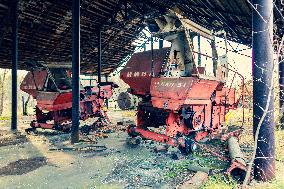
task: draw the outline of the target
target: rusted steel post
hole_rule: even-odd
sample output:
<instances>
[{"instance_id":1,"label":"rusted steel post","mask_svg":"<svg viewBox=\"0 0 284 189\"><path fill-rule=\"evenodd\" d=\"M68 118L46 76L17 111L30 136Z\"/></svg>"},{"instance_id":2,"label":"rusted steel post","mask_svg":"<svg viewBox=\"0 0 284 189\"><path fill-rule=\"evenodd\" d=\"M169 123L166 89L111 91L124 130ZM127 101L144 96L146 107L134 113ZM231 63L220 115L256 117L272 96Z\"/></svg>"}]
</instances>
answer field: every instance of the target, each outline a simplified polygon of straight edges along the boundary
<instances>
[{"instance_id":1,"label":"rusted steel post","mask_svg":"<svg viewBox=\"0 0 284 189\"><path fill-rule=\"evenodd\" d=\"M281 128L283 129L284 127L284 114L283 116L284 106L283 108L284 104L284 58L282 54L279 58L279 66L278 64L279 68L279 105L280 107L279 112Z\"/></svg>"},{"instance_id":2,"label":"rusted steel post","mask_svg":"<svg viewBox=\"0 0 284 189\"><path fill-rule=\"evenodd\" d=\"M99 29L98 34L98 68L97 72L98 76L98 83L102 82L101 81L101 75L102 59L102 51L101 46L102 48L101 33L101 29Z\"/></svg>"},{"instance_id":3,"label":"rusted steel post","mask_svg":"<svg viewBox=\"0 0 284 189\"><path fill-rule=\"evenodd\" d=\"M154 75L154 55L153 50L154 46L153 48L154 43L153 34L151 34L151 71L150 69L151 77L155 76Z\"/></svg>"},{"instance_id":4,"label":"rusted steel post","mask_svg":"<svg viewBox=\"0 0 284 189\"><path fill-rule=\"evenodd\" d=\"M73 0L72 3L72 118L71 139L71 143L73 144L78 142L79 140L79 134L80 106L80 55L80 1L78 0Z\"/></svg>"},{"instance_id":5,"label":"rusted steel post","mask_svg":"<svg viewBox=\"0 0 284 189\"><path fill-rule=\"evenodd\" d=\"M109 98L105 99L105 103L107 110L109 107L109 99L107 99ZM108 75L105 75L105 82L108 82Z\"/></svg>"},{"instance_id":6,"label":"rusted steel post","mask_svg":"<svg viewBox=\"0 0 284 189\"><path fill-rule=\"evenodd\" d=\"M197 36L198 38L198 66L201 66L201 41L200 34L199 32Z\"/></svg>"},{"instance_id":7,"label":"rusted steel post","mask_svg":"<svg viewBox=\"0 0 284 189\"><path fill-rule=\"evenodd\" d=\"M273 0L253 0L253 4L257 9L253 9L253 42L252 46L253 52L253 124L254 138L258 137L256 155L254 162L254 173L255 179L265 181L272 180L275 176L275 150L274 127L274 101L272 80L273 78L273 49L272 45L273 37ZM265 113L266 114L261 124L258 136L256 136L258 126L262 117Z\"/></svg>"},{"instance_id":8,"label":"rusted steel post","mask_svg":"<svg viewBox=\"0 0 284 189\"><path fill-rule=\"evenodd\" d=\"M11 21L12 27L12 104L12 110L11 125L11 129L13 130L17 130L17 77L18 57L18 20L17 16L18 0L14 0L11 6L12 6L12 17Z\"/></svg>"},{"instance_id":9,"label":"rusted steel post","mask_svg":"<svg viewBox=\"0 0 284 189\"><path fill-rule=\"evenodd\" d=\"M216 47L215 36L211 42L212 53L213 69L214 76L217 76L217 72L218 56Z\"/></svg>"},{"instance_id":10,"label":"rusted steel post","mask_svg":"<svg viewBox=\"0 0 284 189\"><path fill-rule=\"evenodd\" d=\"M163 47L163 39L159 39L159 49L162 49Z\"/></svg>"}]
</instances>

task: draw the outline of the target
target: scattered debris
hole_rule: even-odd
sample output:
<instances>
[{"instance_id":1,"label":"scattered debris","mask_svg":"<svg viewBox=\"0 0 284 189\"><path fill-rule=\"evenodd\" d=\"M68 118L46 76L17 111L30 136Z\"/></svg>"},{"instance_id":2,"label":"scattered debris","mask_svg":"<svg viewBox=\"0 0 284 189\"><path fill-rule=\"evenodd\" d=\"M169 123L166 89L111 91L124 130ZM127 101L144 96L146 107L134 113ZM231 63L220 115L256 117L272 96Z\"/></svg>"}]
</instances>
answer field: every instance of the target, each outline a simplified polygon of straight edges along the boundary
<instances>
[{"instance_id":1,"label":"scattered debris","mask_svg":"<svg viewBox=\"0 0 284 189\"><path fill-rule=\"evenodd\" d=\"M209 175L212 171L208 168L194 165L188 165L187 168L188 171L201 172L203 172Z\"/></svg>"},{"instance_id":2,"label":"scattered debris","mask_svg":"<svg viewBox=\"0 0 284 189\"><path fill-rule=\"evenodd\" d=\"M72 147L68 147L54 148L50 148L49 151L74 151L87 152L85 153L90 152L99 152L104 151L108 148L106 146L102 145L82 145L84 146L80 146L76 147L77 146Z\"/></svg>"},{"instance_id":3,"label":"scattered debris","mask_svg":"<svg viewBox=\"0 0 284 189\"><path fill-rule=\"evenodd\" d=\"M208 180L208 174L204 172L200 171L198 171L191 179L185 182L181 185L176 188L179 189L197 189L201 187L204 183L204 182Z\"/></svg>"},{"instance_id":4,"label":"scattered debris","mask_svg":"<svg viewBox=\"0 0 284 189\"><path fill-rule=\"evenodd\" d=\"M134 147L140 144L142 139L139 137L134 137L136 138L131 137L127 137L126 142L126 144L132 147Z\"/></svg>"},{"instance_id":5,"label":"scattered debris","mask_svg":"<svg viewBox=\"0 0 284 189\"><path fill-rule=\"evenodd\" d=\"M24 143L28 141L25 135L23 135L19 133L13 133L5 130L1 130L0 133L0 147L5 146L11 145L15 145Z\"/></svg>"},{"instance_id":6,"label":"scattered debris","mask_svg":"<svg viewBox=\"0 0 284 189\"><path fill-rule=\"evenodd\" d=\"M155 147L157 148L153 149L155 150L153 151L157 153L160 152L164 153L168 151L169 146L165 145L159 145Z\"/></svg>"},{"instance_id":7,"label":"scattered debris","mask_svg":"<svg viewBox=\"0 0 284 189\"><path fill-rule=\"evenodd\" d=\"M107 176L103 182L107 183L118 182L127 185L123 188L128 189L137 189L143 187L158 188L166 181L162 179L163 172L163 168L161 164L157 163L152 159L139 159L131 160L121 159L123 160L119 160L114 164L116 164L112 172Z\"/></svg>"},{"instance_id":8,"label":"scattered debris","mask_svg":"<svg viewBox=\"0 0 284 189\"><path fill-rule=\"evenodd\" d=\"M189 180L185 182L181 185L176 188L179 189L197 189L201 187L204 183L205 182L208 180L208 174L204 172L200 171L196 171L198 172Z\"/></svg>"}]
</instances>

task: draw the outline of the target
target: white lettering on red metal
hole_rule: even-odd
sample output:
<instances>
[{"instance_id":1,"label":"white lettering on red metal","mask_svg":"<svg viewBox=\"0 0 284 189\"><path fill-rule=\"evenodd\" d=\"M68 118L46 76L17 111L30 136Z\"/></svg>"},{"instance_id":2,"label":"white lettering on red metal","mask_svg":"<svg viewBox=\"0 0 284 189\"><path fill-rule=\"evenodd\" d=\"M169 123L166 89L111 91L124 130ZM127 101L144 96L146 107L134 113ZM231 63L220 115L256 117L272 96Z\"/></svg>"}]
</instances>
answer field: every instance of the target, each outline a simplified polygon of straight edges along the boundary
<instances>
[{"instance_id":1,"label":"white lettering on red metal","mask_svg":"<svg viewBox=\"0 0 284 189\"><path fill-rule=\"evenodd\" d=\"M185 88L187 85L187 83L178 83L164 82L158 83L160 82L155 82L154 84L157 88L157 86L168 87L174 87L181 88L181 87Z\"/></svg>"},{"instance_id":2,"label":"white lettering on red metal","mask_svg":"<svg viewBox=\"0 0 284 189\"><path fill-rule=\"evenodd\" d=\"M139 77L140 73L138 72L134 72L134 77Z\"/></svg>"},{"instance_id":3,"label":"white lettering on red metal","mask_svg":"<svg viewBox=\"0 0 284 189\"><path fill-rule=\"evenodd\" d=\"M35 89L37 88L33 85L27 85L22 87L24 89Z\"/></svg>"},{"instance_id":4,"label":"white lettering on red metal","mask_svg":"<svg viewBox=\"0 0 284 189\"><path fill-rule=\"evenodd\" d=\"M127 75L127 77L132 77L132 72L128 72Z\"/></svg>"},{"instance_id":5,"label":"white lettering on red metal","mask_svg":"<svg viewBox=\"0 0 284 189\"><path fill-rule=\"evenodd\" d=\"M148 77L146 76L151 77L151 73L143 72L133 72L135 73L131 72L127 72L126 78L127 77ZM154 78L154 74L153 72L153 76Z\"/></svg>"}]
</instances>

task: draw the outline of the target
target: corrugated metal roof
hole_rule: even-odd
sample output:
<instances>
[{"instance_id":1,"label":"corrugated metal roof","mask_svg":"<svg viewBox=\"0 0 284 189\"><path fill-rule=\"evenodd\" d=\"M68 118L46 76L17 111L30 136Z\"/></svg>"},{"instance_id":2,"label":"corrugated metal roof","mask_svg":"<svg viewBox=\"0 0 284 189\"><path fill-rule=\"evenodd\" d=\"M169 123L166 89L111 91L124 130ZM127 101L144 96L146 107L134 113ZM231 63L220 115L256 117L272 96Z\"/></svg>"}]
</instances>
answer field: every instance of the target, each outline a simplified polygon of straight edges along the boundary
<instances>
[{"instance_id":1,"label":"corrugated metal roof","mask_svg":"<svg viewBox=\"0 0 284 189\"><path fill-rule=\"evenodd\" d=\"M177 6L188 18L209 29L216 30L224 29L228 34L230 40L247 44L251 44L251 6L247 0L139 0L81 0L81 63L83 72L92 71L96 71L97 61L97 33L101 27L102 32L103 52L103 73L107 74L117 67L120 61L130 53L137 47L131 43L140 36L138 34L143 35L142 30L146 25L144 20L150 17L154 17L162 14L168 9ZM24 62L35 61L42 61L49 63L71 62L71 35L72 19L71 8L72 0L19 0L19 69L29 69ZM0 0L0 67L7 68L11 68L11 50L10 3L13 1L7 0ZM280 9L275 11L275 20L278 26L278 32L282 32L283 26L283 20L280 14ZM281 7L280 1L274 3Z\"/></svg>"}]
</instances>

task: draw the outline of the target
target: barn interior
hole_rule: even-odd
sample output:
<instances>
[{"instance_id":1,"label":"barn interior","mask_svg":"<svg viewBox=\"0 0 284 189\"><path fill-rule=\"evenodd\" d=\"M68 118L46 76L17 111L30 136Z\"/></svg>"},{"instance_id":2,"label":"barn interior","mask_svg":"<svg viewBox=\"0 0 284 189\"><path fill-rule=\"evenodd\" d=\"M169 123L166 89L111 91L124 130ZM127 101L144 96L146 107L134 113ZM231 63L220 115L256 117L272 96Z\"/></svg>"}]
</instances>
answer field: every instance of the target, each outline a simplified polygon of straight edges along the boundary
<instances>
[{"instance_id":1,"label":"barn interior","mask_svg":"<svg viewBox=\"0 0 284 189\"><path fill-rule=\"evenodd\" d=\"M283 46L284 13L281 0L148 0L137 1L133 0L0 0L0 184L2 188L171 188L284 188L284 107L283 83L284 79Z\"/></svg>"}]
</instances>

